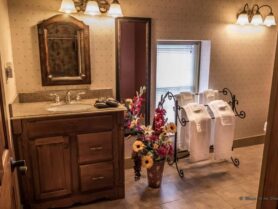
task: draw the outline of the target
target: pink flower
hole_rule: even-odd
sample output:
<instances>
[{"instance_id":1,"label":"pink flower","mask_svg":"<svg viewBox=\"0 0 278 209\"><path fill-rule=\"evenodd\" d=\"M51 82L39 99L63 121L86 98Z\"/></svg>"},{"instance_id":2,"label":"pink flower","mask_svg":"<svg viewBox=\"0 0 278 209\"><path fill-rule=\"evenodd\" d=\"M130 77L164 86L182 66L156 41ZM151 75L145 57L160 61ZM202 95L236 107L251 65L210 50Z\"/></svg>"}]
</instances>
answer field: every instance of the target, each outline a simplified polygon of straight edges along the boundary
<instances>
[{"instance_id":1,"label":"pink flower","mask_svg":"<svg viewBox=\"0 0 278 209\"><path fill-rule=\"evenodd\" d=\"M158 136L154 134L153 133L150 137L149 135L149 140L153 142L158 141Z\"/></svg>"},{"instance_id":2,"label":"pink flower","mask_svg":"<svg viewBox=\"0 0 278 209\"><path fill-rule=\"evenodd\" d=\"M168 149L166 147L162 146L161 146L157 149L157 153L160 157L165 158L166 157L168 153Z\"/></svg>"},{"instance_id":3,"label":"pink flower","mask_svg":"<svg viewBox=\"0 0 278 209\"><path fill-rule=\"evenodd\" d=\"M173 147L170 143L168 153L169 156L173 156L174 153L173 148Z\"/></svg>"},{"instance_id":4,"label":"pink flower","mask_svg":"<svg viewBox=\"0 0 278 209\"><path fill-rule=\"evenodd\" d=\"M155 110L155 114L153 122L153 128L156 133L157 134L159 135L162 131L163 127L165 124L165 120L164 115L165 117L166 111L162 108L160 107Z\"/></svg>"}]
</instances>

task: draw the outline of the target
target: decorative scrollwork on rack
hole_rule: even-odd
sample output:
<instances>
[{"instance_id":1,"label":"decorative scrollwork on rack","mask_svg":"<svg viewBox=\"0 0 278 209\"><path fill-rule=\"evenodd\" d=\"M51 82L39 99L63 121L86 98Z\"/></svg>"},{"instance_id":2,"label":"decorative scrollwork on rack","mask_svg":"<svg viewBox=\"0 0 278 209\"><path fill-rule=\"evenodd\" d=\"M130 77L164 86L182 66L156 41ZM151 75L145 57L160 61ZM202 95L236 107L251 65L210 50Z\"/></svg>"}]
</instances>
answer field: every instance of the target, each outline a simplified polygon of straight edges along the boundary
<instances>
[{"instance_id":1,"label":"decorative scrollwork on rack","mask_svg":"<svg viewBox=\"0 0 278 209\"><path fill-rule=\"evenodd\" d=\"M174 102L175 119L175 123L177 126L178 122L183 126L187 126L186 125L188 121L185 118L180 116L178 112L184 110L178 104L178 102L175 97L173 93L168 91L165 95L161 95L161 99L158 105L158 107L164 108L163 107L163 106L167 98L169 101L173 100ZM177 170L180 177L182 178L184 177L184 173L183 170L179 169L178 164L178 159L177 152L178 154L177 145L177 133L175 133L174 148L174 154L173 159L167 159L168 164L171 165L175 164Z\"/></svg>"},{"instance_id":2,"label":"decorative scrollwork on rack","mask_svg":"<svg viewBox=\"0 0 278 209\"><path fill-rule=\"evenodd\" d=\"M172 166L174 163L174 159L172 158L171 160L170 156L168 159L167 157L167 161L168 165Z\"/></svg>"},{"instance_id":3,"label":"decorative scrollwork on rack","mask_svg":"<svg viewBox=\"0 0 278 209\"><path fill-rule=\"evenodd\" d=\"M183 108L179 106L175 97L173 93L168 91L165 95L161 95L161 99L158 105L159 107L163 107L164 104L167 98L169 101L173 100L175 105L175 111L177 115L178 122L183 126L186 126L187 121L188 122L185 118L181 117L180 116L177 111L182 111L183 109Z\"/></svg>"},{"instance_id":4,"label":"decorative scrollwork on rack","mask_svg":"<svg viewBox=\"0 0 278 209\"><path fill-rule=\"evenodd\" d=\"M231 157L231 159L233 163L236 167L239 167L240 163L239 159L237 158L235 158Z\"/></svg>"},{"instance_id":5,"label":"decorative scrollwork on rack","mask_svg":"<svg viewBox=\"0 0 278 209\"><path fill-rule=\"evenodd\" d=\"M185 127L187 122L189 121L184 118L185 117L180 118L179 114L177 112L177 116L179 121L181 125ZM185 110L183 108L178 105L178 104L176 100L175 103L177 107L177 111L180 111Z\"/></svg>"},{"instance_id":6,"label":"decorative scrollwork on rack","mask_svg":"<svg viewBox=\"0 0 278 209\"><path fill-rule=\"evenodd\" d=\"M239 104L239 102L235 95L227 88L225 88L221 91L219 92L226 96L229 95L231 97L231 101L227 102L229 103L230 106L231 104L232 109L237 117L242 118L240 119L244 119L246 117L246 113L247 112L243 111L238 112L237 107Z\"/></svg>"},{"instance_id":7,"label":"decorative scrollwork on rack","mask_svg":"<svg viewBox=\"0 0 278 209\"><path fill-rule=\"evenodd\" d=\"M184 176L184 171L179 169L177 168L179 167L176 167L179 175L182 179Z\"/></svg>"}]
</instances>

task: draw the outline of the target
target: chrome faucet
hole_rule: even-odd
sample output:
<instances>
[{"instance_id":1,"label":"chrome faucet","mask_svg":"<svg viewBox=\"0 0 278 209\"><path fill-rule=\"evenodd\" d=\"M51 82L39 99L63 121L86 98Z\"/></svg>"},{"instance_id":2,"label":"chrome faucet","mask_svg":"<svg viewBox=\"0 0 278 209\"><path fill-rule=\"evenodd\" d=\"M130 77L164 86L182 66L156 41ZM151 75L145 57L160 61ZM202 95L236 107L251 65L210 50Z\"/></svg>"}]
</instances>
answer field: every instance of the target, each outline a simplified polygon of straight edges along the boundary
<instances>
[{"instance_id":1,"label":"chrome faucet","mask_svg":"<svg viewBox=\"0 0 278 209\"><path fill-rule=\"evenodd\" d=\"M76 94L76 100L77 102L81 101L81 95L85 95L87 93L83 92L80 92Z\"/></svg>"},{"instance_id":2,"label":"chrome faucet","mask_svg":"<svg viewBox=\"0 0 278 209\"><path fill-rule=\"evenodd\" d=\"M69 91L67 91L65 100L66 104L70 104L71 102L71 92Z\"/></svg>"},{"instance_id":3,"label":"chrome faucet","mask_svg":"<svg viewBox=\"0 0 278 209\"><path fill-rule=\"evenodd\" d=\"M57 105L61 103L60 100L60 96L59 95L55 93L51 93L50 95L51 97L55 97L55 104Z\"/></svg>"}]
</instances>

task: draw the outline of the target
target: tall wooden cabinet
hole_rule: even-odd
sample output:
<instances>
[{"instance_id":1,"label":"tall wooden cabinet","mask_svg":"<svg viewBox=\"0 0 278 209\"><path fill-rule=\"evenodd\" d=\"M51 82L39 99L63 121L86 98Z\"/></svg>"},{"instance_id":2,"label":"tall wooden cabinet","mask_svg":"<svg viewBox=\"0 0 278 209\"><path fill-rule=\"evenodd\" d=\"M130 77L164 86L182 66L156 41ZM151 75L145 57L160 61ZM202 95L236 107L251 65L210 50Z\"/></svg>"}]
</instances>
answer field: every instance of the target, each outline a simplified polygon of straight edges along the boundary
<instances>
[{"instance_id":1,"label":"tall wooden cabinet","mask_svg":"<svg viewBox=\"0 0 278 209\"><path fill-rule=\"evenodd\" d=\"M102 198L115 199L124 197L124 156L123 121L123 112L112 112L108 113L88 114L81 115L38 118L32 118L12 120L13 136L17 157L26 160L26 164L29 170L25 176L19 177L22 198L22 202L25 208L32 208L36 209L65 207L80 203L80 204L87 203Z\"/></svg>"}]
</instances>

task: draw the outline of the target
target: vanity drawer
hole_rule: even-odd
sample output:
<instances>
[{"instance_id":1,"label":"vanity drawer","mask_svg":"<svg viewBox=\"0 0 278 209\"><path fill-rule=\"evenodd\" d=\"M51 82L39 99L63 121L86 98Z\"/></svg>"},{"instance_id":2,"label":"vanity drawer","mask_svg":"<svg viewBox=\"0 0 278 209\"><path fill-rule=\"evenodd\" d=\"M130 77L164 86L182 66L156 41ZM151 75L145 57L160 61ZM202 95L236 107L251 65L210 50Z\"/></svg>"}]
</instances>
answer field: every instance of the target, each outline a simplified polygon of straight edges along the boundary
<instances>
[{"instance_id":1,"label":"vanity drawer","mask_svg":"<svg viewBox=\"0 0 278 209\"><path fill-rule=\"evenodd\" d=\"M79 163L97 162L102 161L108 160L112 160L113 151L112 138L112 131L108 131L110 132L103 132L86 134L82 134L77 136L78 144L78 155Z\"/></svg>"},{"instance_id":2,"label":"vanity drawer","mask_svg":"<svg viewBox=\"0 0 278 209\"><path fill-rule=\"evenodd\" d=\"M80 181L81 191L83 192L101 189L112 188L114 185L114 179L113 172L114 174L113 167L113 163L111 162L106 162L102 163L92 164L86 165L82 165L79 167L80 173Z\"/></svg>"},{"instance_id":3,"label":"vanity drawer","mask_svg":"<svg viewBox=\"0 0 278 209\"><path fill-rule=\"evenodd\" d=\"M112 130L114 125L113 119L113 115L105 115L101 116L82 117L70 118L64 118L56 119L40 120L36 119L28 120L24 125L27 129L28 137L33 138L44 136L55 135L61 135L79 132L92 132L101 131Z\"/></svg>"}]
</instances>

